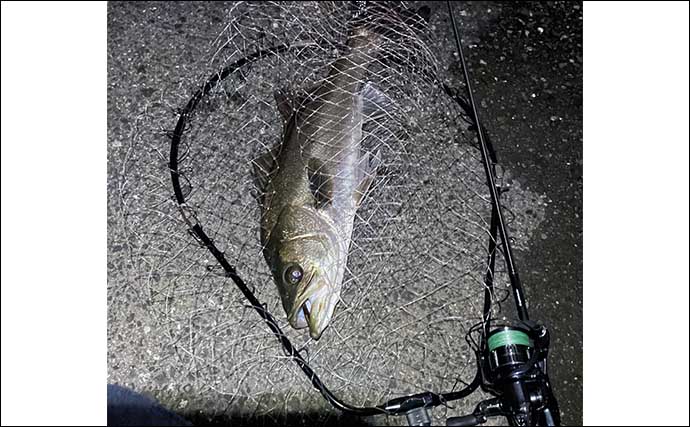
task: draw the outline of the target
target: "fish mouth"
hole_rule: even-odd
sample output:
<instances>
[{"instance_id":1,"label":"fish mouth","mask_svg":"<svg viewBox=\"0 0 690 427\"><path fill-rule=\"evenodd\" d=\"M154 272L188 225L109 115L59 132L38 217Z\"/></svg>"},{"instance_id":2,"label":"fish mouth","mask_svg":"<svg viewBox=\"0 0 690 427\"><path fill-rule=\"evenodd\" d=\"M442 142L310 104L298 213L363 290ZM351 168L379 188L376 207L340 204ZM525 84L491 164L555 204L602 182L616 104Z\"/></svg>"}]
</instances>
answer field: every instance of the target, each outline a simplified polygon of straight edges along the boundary
<instances>
[{"instance_id":1,"label":"fish mouth","mask_svg":"<svg viewBox=\"0 0 690 427\"><path fill-rule=\"evenodd\" d=\"M293 328L298 329L308 328L310 335L314 340L318 340L330 322L334 309L333 298L329 293L318 290L316 291L306 292L300 297L289 315L289 322Z\"/></svg>"}]
</instances>

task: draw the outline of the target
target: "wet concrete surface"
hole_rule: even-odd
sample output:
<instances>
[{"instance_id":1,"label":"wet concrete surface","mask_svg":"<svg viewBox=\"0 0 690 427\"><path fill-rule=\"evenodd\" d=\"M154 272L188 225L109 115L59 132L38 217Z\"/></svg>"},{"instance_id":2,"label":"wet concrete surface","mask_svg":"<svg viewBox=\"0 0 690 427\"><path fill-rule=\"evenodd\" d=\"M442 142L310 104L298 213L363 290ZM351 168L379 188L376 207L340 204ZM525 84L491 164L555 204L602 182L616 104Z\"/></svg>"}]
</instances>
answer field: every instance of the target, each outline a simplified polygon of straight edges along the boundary
<instances>
[{"instance_id":1,"label":"wet concrete surface","mask_svg":"<svg viewBox=\"0 0 690 427\"><path fill-rule=\"evenodd\" d=\"M469 5L461 9L456 6L459 20L476 19L477 28L470 28L465 50L480 107L480 117L489 133L498 156L498 162L528 189L546 195L546 217L537 230L528 251L516 251L516 260L528 301L531 318L545 323L552 333L550 375L561 410L563 425L582 425L582 74L582 4L569 2L515 2L501 3L483 2Z\"/></svg>"},{"instance_id":2,"label":"wet concrete surface","mask_svg":"<svg viewBox=\"0 0 690 427\"><path fill-rule=\"evenodd\" d=\"M511 3L475 2L457 4L456 11L464 41L484 124L492 138L499 161L515 184L540 195L544 205L533 208L540 213L536 232L529 230L529 241L516 244L516 262L522 277L533 319L543 321L552 331L551 375L565 425L577 425L582 423L582 43L582 8L580 3ZM112 26L114 38L110 72L117 78L109 95L114 99L109 116L124 119L143 109L147 99L158 99L160 92L179 92L180 99L169 101L170 109L185 102L191 75L200 73L189 64L197 64L191 57L200 53L181 44L166 48L170 56L156 54L172 40L193 39L194 34L210 34L221 23L223 14L206 2L178 8L186 23L174 25L157 19L158 11L146 21L136 8L117 7L117 12L124 16L111 20L122 26ZM124 346L112 348L131 368L128 374L117 374L118 364L111 364L113 377L128 377L133 384L149 384L148 375L162 364L156 360L147 368L141 349L155 348L136 334L118 341ZM109 323L129 328L128 323L115 320L131 316L132 307L142 302L143 291L124 285L122 290L110 294L121 303L120 309L114 310ZM137 134L126 124L110 120L112 148L126 144L128 136ZM161 77L161 82L145 80L145 67L164 67L164 71L148 74ZM133 70L132 61L143 63L134 77L121 78L119 72ZM511 226L516 237L527 228L527 224L516 220ZM439 39L446 39L451 28L438 24ZM435 16L445 16L445 2L437 2ZM113 149L110 161L117 166L119 151ZM110 283L129 283L129 279L114 277ZM141 308L141 318L146 319L147 308ZM209 39L196 43L205 47ZM114 177L119 168L110 167ZM126 303L120 293L134 302ZM223 417L218 423L233 422ZM120 226L114 220L111 231ZM138 46L139 37L147 42ZM193 421L208 422L207 417ZM189 35L177 34L188 29ZM540 220L545 209L546 219Z\"/></svg>"}]
</instances>

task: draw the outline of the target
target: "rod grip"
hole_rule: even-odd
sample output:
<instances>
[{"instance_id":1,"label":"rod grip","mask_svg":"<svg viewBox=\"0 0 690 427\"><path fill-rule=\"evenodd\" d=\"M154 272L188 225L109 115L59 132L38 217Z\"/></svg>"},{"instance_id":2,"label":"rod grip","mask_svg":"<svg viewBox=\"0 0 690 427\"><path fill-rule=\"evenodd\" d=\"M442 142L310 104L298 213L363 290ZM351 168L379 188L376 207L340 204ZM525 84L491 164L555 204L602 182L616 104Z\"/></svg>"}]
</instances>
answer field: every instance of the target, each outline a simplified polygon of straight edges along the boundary
<instances>
[{"instance_id":1,"label":"rod grip","mask_svg":"<svg viewBox=\"0 0 690 427\"><path fill-rule=\"evenodd\" d=\"M482 423L481 419L474 415L465 415L467 416L452 417L447 419L446 424L448 426L474 426Z\"/></svg>"}]
</instances>

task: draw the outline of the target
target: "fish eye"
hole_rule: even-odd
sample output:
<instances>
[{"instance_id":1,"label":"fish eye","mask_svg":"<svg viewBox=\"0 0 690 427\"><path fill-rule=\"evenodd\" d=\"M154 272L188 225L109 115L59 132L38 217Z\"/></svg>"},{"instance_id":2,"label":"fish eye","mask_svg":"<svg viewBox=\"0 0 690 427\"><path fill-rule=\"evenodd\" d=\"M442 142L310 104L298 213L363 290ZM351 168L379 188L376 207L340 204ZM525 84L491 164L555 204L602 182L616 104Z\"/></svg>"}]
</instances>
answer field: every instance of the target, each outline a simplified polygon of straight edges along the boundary
<instances>
[{"instance_id":1,"label":"fish eye","mask_svg":"<svg viewBox=\"0 0 690 427\"><path fill-rule=\"evenodd\" d=\"M298 264L292 264L286 268L284 275L285 281L290 284L295 285L301 281L303 277L303 270Z\"/></svg>"}]
</instances>

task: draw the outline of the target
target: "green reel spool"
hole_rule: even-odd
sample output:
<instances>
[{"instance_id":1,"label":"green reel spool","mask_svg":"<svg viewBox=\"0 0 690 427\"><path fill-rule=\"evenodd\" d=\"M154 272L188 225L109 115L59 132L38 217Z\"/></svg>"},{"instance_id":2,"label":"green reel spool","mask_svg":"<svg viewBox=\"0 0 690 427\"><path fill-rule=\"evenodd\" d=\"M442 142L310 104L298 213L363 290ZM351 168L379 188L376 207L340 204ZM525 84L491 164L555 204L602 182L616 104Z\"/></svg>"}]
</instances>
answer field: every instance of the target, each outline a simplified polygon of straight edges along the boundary
<instances>
[{"instance_id":1,"label":"green reel spool","mask_svg":"<svg viewBox=\"0 0 690 427\"><path fill-rule=\"evenodd\" d=\"M493 351L499 348L514 345L519 345L527 347L532 347L529 337L525 332L519 330L506 328L506 329L496 331L489 336L488 343L489 351Z\"/></svg>"}]
</instances>

